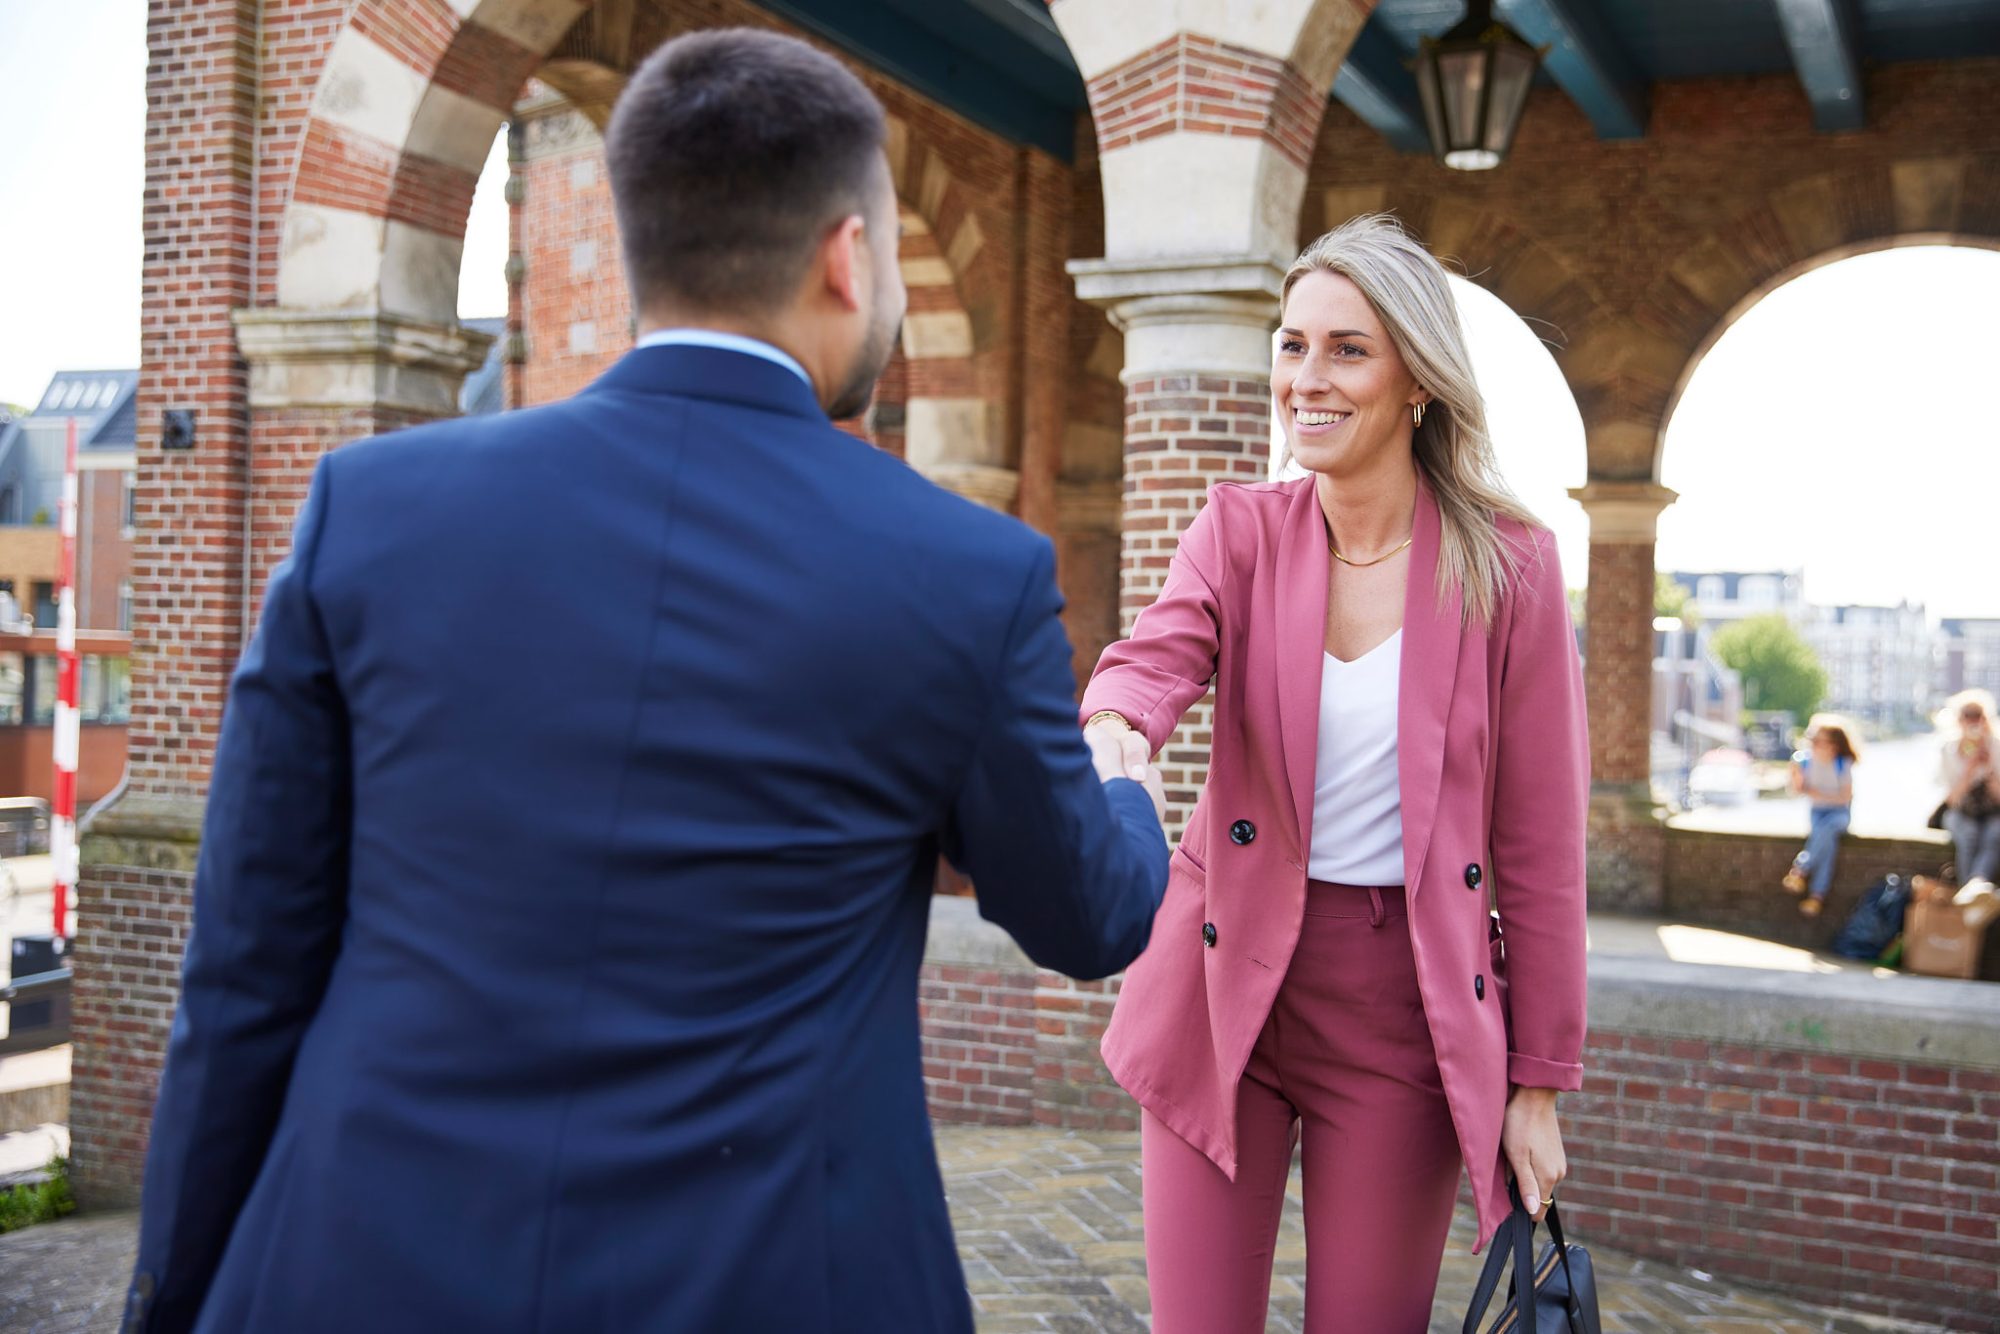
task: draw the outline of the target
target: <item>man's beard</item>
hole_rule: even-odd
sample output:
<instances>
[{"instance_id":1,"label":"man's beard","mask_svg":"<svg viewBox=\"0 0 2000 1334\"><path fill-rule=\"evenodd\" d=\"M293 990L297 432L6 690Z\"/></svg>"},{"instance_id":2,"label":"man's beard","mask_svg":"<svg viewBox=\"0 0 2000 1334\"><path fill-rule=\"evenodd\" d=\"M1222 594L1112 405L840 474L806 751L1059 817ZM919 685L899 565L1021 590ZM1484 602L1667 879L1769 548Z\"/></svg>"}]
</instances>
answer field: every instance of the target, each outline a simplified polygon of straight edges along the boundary
<instances>
[{"instance_id":1,"label":"man's beard","mask_svg":"<svg viewBox=\"0 0 2000 1334\"><path fill-rule=\"evenodd\" d=\"M900 336L900 322L891 325L872 327L860 351L849 379L828 409L828 415L832 420L839 421L859 416L869 406L876 383L888 365Z\"/></svg>"}]
</instances>

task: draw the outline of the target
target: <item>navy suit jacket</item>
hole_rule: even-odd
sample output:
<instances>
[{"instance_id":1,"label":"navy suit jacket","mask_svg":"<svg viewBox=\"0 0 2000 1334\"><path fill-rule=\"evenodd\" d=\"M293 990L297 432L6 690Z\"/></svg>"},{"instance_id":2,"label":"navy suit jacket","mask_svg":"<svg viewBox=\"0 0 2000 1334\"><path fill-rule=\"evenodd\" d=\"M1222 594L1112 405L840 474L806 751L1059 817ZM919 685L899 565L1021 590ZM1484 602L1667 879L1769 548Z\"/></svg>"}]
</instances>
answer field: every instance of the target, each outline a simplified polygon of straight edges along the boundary
<instances>
[{"instance_id":1,"label":"navy suit jacket","mask_svg":"<svg viewBox=\"0 0 2000 1334\"><path fill-rule=\"evenodd\" d=\"M1146 793L1129 779L1100 784L1079 735L1050 542L834 429L797 375L746 353L676 346L634 351L579 397L535 410L423 426L344 448L322 460L232 689L213 770L181 999L153 1126L127 1328L149 1331L926 1333L973 1327L932 1146L920 1070L917 991L936 856L942 851L975 880L981 909L1043 966L1086 978L1118 971L1143 949L1167 875L1167 848Z\"/></svg>"}]
</instances>

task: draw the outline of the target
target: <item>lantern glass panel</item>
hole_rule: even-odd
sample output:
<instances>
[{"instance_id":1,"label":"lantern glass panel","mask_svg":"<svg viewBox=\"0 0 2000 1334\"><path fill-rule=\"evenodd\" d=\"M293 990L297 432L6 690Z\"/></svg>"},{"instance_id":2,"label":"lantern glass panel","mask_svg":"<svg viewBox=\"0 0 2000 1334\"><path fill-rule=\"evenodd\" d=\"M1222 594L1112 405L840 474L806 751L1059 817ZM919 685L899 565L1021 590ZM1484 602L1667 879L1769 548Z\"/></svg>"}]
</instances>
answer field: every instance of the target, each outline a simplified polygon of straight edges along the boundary
<instances>
[{"instance_id":1,"label":"lantern glass panel","mask_svg":"<svg viewBox=\"0 0 2000 1334\"><path fill-rule=\"evenodd\" d=\"M1484 147L1503 155L1509 148L1514 131L1518 126L1537 64L1536 54L1533 49L1509 44L1495 50L1492 66L1493 83L1488 102Z\"/></svg>"},{"instance_id":2,"label":"lantern glass panel","mask_svg":"<svg viewBox=\"0 0 2000 1334\"><path fill-rule=\"evenodd\" d=\"M1479 50L1441 52L1438 61L1446 116L1447 144L1452 151L1479 145L1487 75L1486 53Z\"/></svg>"}]
</instances>

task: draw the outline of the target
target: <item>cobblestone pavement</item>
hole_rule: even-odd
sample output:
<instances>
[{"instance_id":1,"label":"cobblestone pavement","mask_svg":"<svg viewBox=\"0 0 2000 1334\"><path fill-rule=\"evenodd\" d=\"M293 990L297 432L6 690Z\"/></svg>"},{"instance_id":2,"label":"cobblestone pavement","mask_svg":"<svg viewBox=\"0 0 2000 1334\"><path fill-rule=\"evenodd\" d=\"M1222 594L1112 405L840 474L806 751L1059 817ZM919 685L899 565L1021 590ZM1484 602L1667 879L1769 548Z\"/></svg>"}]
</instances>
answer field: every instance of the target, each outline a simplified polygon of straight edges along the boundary
<instances>
[{"instance_id":1,"label":"cobblestone pavement","mask_svg":"<svg viewBox=\"0 0 2000 1334\"><path fill-rule=\"evenodd\" d=\"M137 1212L99 1214L38 1225L0 1236L0 1334L95 1334L117 1330L135 1252Z\"/></svg>"},{"instance_id":2,"label":"cobblestone pavement","mask_svg":"<svg viewBox=\"0 0 2000 1334\"><path fill-rule=\"evenodd\" d=\"M980 1334L1143 1334L1149 1327L1141 1229L1136 1135L940 1126L938 1143L966 1276L975 1301ZM118 1213L71 1219L0 1236L0 1334L92 1334L115 1329L132 1260L136 1214ZM1593 1248L1606 1334L1868 1334L1921 1327L1866 1321L1703 1280L1689 1273ZM1295 1178L1280 1235L1269 1331L1299 1332L1302 1323L1304 1242ZM1471 1215L1461 1209L1448 1249L1431 1334L1457 1334L1480 1261L1468 1255Z\"/></svg>"}]
</instances>

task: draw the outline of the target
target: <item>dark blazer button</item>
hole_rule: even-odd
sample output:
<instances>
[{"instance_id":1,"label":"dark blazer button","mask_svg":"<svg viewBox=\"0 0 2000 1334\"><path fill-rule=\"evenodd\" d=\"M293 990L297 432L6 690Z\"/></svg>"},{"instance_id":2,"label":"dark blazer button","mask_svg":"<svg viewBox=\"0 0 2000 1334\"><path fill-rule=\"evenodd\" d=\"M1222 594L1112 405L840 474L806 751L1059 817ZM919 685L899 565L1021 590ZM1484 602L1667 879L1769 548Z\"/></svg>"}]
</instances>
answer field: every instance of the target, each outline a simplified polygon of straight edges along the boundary
<instances>
[{"instance_id":1,"label":"dark blazer button","mask_svg":"<svg viewBox=\"0 0 2000 1334\"><path fill-rule=\"evenodd\" d=\"M1483 1000L1485 993L1485 983L1483 975L1476 975L1474 982L1475 999Z\"/></svg>"},{"instance_id":2,"label":"dark blazer button","mask_svg":"<svg viewBox=\"0 0 2000 1334\"><path fill-rule=\"evenodd\" d=\"M1482 882L1483 877L1481 868L1476 862L1467 866L1464 873L1464 880L1467 887L1476 890Z\"/></svg>"},{"instance_id":3,"label":"dark blazer button","mask_svg":"<svg viewBox=\"0 0 2000 1334\"><path fill-rule=\"evenodd\" d=\"M1230 827L1229 834L1232 841L1239 846L1251 843L1256 838L1256 828L1250 821L1238 819Z\"/></svg>"},{"instance_id":4,"label":"dark blazer button","mask_svg":"<svg viewBox=\"0 0 2000 1334\"><path fill-rule=\"evenodd\" d=\"M1202 938L1205 945L1211 948L1215 946L1217 939L1216 929L1212 923L1204 923L1202 929Z\"/></svg>"}]
</instances>

